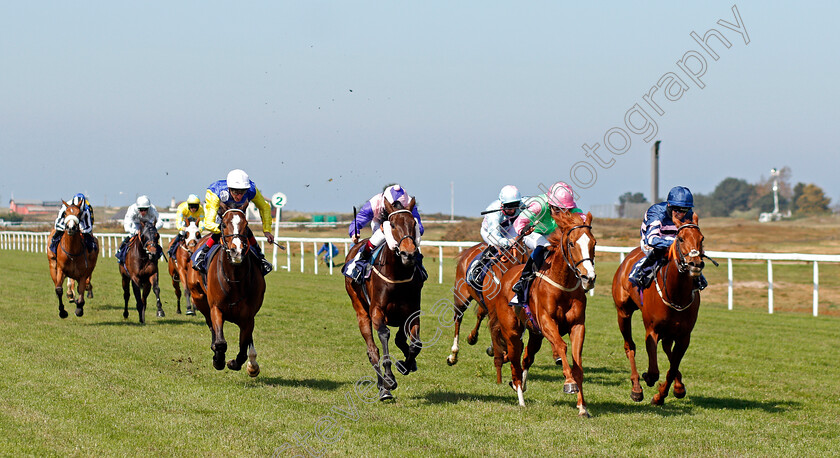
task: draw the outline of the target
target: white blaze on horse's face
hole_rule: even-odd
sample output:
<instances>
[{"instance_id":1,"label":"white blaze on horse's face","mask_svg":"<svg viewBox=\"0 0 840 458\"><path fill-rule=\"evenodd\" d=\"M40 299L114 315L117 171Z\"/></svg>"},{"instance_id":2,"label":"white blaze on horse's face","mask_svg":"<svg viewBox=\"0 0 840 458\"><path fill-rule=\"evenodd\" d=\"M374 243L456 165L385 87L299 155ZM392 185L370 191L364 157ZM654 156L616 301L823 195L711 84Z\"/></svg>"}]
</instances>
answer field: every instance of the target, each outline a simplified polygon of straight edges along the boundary
<instances>
[{"instance_id":1,"label":"white blaze on horse's face","mask_svg":"<svg viewBox=\"0 0 840 458\"><path fill-rule=\"evenodd\" d=\"M73 215L69 215L65 217L65 226L67 231L72 233L76 231L79 227L80 222L77 216Z\"/></svg>"},{"instance_id":2,"label":"white blaze on horse's face","mask_svg":"<svg viewBox=\"0 0 840 458\"><path fill-rule=\"evenodd\" d=\"M232 243L234 247L234 254L232 260L234 263L238 263L242 262L243 258L243 245L241 237L239 237L239 226L241 222L241 217L239 213L237 213L232 216L231 224L233 228L233 238Z\"/></svg>"},{"instance_id":3,"label":"white blaze on horse's face","mask_svg":"<svg viewBox=\"0 0 840 458\"><path fill-rule=\"evenodd\" d=\"M590 251L589 247L590 243L590 237L584 232L577 240L576 242L580 250L582 256L587 258L577 267L581 272L581 279L584 289L588 290L594 287L594 283L596 276L594 265L591 259L589 259Z\"/></svg>"},{"instance_id":4,"label":"white blaze on horse's face","mask_svg":"<svg viewBox=\"0 0 840 458\"><path fill-rule=\"evenodd\" d=\"M185 230L186 234L185 241L188 245L196 243L200 237L200 233L198 228L195 222L190 222L189 226Z\"/></svg>"}]
</instances>

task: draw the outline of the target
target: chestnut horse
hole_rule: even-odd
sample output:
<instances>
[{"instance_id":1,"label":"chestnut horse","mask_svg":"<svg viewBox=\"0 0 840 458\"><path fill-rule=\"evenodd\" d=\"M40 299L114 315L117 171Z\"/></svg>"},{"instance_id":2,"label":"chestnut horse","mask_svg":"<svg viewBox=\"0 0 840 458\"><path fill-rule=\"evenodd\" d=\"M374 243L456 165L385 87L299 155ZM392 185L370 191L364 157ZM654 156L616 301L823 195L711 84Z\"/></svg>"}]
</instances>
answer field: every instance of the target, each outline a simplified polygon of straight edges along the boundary
<instances>
[{"instance_id":1,"label":"chestnut horse","mask_svg":"<svg viewBox=\"0 0 840 458\"><path fill-rule=\"evenodd\" d=\"M239 326L239 352L235 358L227 361L227 368L238 371L247 360L247 373L255 378L261 370L256 360L257 355L253 340L254 319L262 305L266 287L260 261L250 248L249 241L251 234L246 217L247 204L236 206L228 206L222 203L220 207L221 219L220 249L216 255L206 261L206 276L191 268L187 270L186 278L193 304L204 316L211 333L211 349L214 353L212 366L219 371L224 369L227 343L224 337L223 327L225 320ZM199 245L205 244L209 235L201 239Z\"/></svg>"},{"instance_id":2,"label":"chestnut horse","mask_svg":"<svg viewBox=\"0 0 840 458\"><path fill-rule=\"evenodd\" d=\"M671 363L664 384L660 384L657 392L652 399L652 404L662 405L673 382L675 397L682 398L687 393L678 367L690 343L690 336L697 319L700 303L700 294L695 288L694 279L700 275L704 266L703 236L698 225L698 215L694 214L693 223L674 222L678 228L675 239L668 252L667 263L659 269L652 286L641 292L629 282L629 275L635 263L645 255L639 247L631 251L618 268L612 283L612 293L616 308L619 328L624 340L624 350L630 363L632 388L631 399L637 402L642 401L643 395L635 360L636 347L631 333L631 318L635 310L641 309L645 330L645 342L649 360L649 369L641 375L649 387L653 386L659 378L660 373L657 361L657 344L662 340L662 348Z\"/></svg>"},{"instance_id":3,"label":"chestnut horse","mask_svg":"<svg viewBox=\"0 0 840 458\"><path fill-rule=\"evenodd\" d=\"M390 335L389 326L398 328L395 343L405 356L406 360L397 362L397 368L403 376L417 370L416 359L423 345L419 337L421 292L424 282L416 264L419 251L416 241L416 224L411 212L416 202L413 197L406 208L385 201L387 219L378 230L387 231L387 243L378 259L372 259L371 277L361 284L354 283L352 279L345 277L345 287L356 313L359 329L367 345L368 359L376 372L380 400L394 399L391 391L398 387L391 368L391 360L388 346ZM366 239L353 246L348 253L345 262L351 262L362 245L366 243ZM372 329L376 330L382 346L382 359L373 338Z\"/></svg>"},{"instance_id":4,"label":"chestnut horse","mask_svg":"<svg viewBox=\"0 0 840 458\"><path fill-rule=\"evenodd\" d=\"M547 338L552 347L555 364L562 364L565 378L564 392L569 394L576 393L579 416L590 417L582 390L583 375L582 362L582 352L585 335L586 292L594 287L596 276L594 265L594 253L596 240L591 231L592 214L584 215L561 211L551 215L558 227L547 237L551 245L547 250L547 256L531 285L528 300L531 318L527 317L523 307L512 307L508 304L515 294L512 290L522 271L522 266L515 266L501 277L501 294L488 301L491 332L494 340L494 359L498 378L505 358L500 352L500 347L506 348L506 357L511 363L512 378L511 387L516 391L520 407L524 405L524 395L528 371L534 360L534 356L541 346L543 337ZM569 365L567 358L567 345L561 336L569 334L573 364ZM529 331L529 340L523 356L522 335L526 327Z\"/></svg>"},{"instance_id":5,"label":"chestnut horse","mask_svg":"<svg viewBox=\"0 0 840 458\"><path fill-rule=\"evenodd\" d=\"M131 294L129 290L129 284L134 295L140 323L144 325L147 300L150 290L153 290L156 297L157 317L165 317L160 298L160 290L158 280L158 260L162 253L162 249L159 244L159 234L153 223L147 221L138 233L131 238L125 254L125 263L118 266L121 274L125 305L123 315L124 319L128 319L128 304Z\"/></svg>"},{"instance_id":6,"label":"chestnut horse","mask_svg":"<svg viewBox=\"0 0 840 458\"><path fill-rule=\"evenodd\" d=\"M99 250L98 243L93 251L89 251L84 242L84 237L81 231L79 217L82 212L81 207L62 201L65 208L65 231L54 254L50 249L46 249L50 268L50 273L55 286L55 292L58 298L59 306L59 316L63 319L69 315L65 310L62 298L63 292L62 284L65 278L69 279L67 295L69 300L76 303L75 315L79 317L83 316L85 300L84 291L88 290L88 296L92 298L91 276L97 262ZM78 292L74 291L75 287L74 280L78 285ZM49 234L52 239L54 230Z\"/></svg>"},{"instance_id":7,"label":"chestnut horse","mask_svg":"<svg viewBox=\"0 0 840 458\"><path fill-rule=\"evenodd\" d=\"M185 235L179 240L175 255L170 257L168 261L168 267L177 300L177 314L181 314L181 308L180 303L183 290L187 302L186 309L186 315L195 315L195 313L186 282L187 269L191 269L191 264L190 259L196 248L201 237L201 233L194 219L190 218L188 226L184 229ZM170 244L170 249L175 241L174 238Z\"/></svg>"},{"instance_id":8,"label":"chestnut horse","mask_svg":"<svg viewBox=\"0 0 840 458\"><path fill-rule=\"evenodd\" d=\"M489 246L485 243L479 243L460 253L456 266L455 285L453 289L454 299L454 339L450 354L447 358L447 364L451 366L457 363L459 348L459 335L464 313L467 309L471 301L475 300L477 305L475 311L477 319L474 327L467 337L468 344L473 345L477 342L481 322L488 314L484 296L498 294L498 280L502 273L514 266L526 262L529 251L522 243L516 243L511 247L500 251L494 249L494 254L483 261L488 264L487 273L483 280L483 286L479 292L467 280L468 271L474 259ZM490 275L490 269L498 264L499 268L495 275ZM488 355L493 356L492 347L487 349Z\"/></svg>"}]
</instances>

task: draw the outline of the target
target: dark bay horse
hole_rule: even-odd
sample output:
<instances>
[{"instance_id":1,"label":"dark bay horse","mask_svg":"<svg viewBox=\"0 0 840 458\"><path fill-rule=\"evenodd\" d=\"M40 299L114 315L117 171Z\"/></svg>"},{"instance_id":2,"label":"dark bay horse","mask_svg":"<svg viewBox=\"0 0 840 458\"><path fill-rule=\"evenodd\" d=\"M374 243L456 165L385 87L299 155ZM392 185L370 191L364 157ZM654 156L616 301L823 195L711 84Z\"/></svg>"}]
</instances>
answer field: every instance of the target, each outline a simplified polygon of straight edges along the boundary
<instances>
[{"instance_id":1,"label":"dark bay horse","mask_svg":"<svg viewBox=\"0 0 840 458\"><path fill-rule=\"evenodd\" d=\"M540 349L543 337L547 338L552 347L554 362L563 366L565 393L577 393L577 405L579 416L590 417L582 390L583 375L582 362L582 351L585 335L586 292L594 287L596 276L594 265L594 253L596 241L591 231L591 212L585 216L564 211L551 214L558 228L547 237L551 244L547 251L547 256L531 285L528 302L532 318L527 317L523 307L510 307L509 302L515 294L512 290L522 271L522 266L515 266L501 277L501 289L503 293L488 301L491 330L494 341L494 361L499 375L505 358L511 362L512 379L511 387L516 391L519 405L523 406L528 370L533 363L536 352ZM569 364L567 357L567 345L562 337L569 334L573 364ZM522 335L526 327L529 331L529 339L523 355ZM499 347L506 347L506 355L500 355Z\"/></svg>"},{"instance_id":2,"label":"dark bay horse","mask_svg":"<svg viewBox=\"0 0 840 458\"><path fill-rule=\"evenodd\" d=\"M227 368L238 371L247 360L247 373L252 377L256 377L261 371L256 359L257 355L253 339L255 317L262 305L266 287L260 261L250 248L249 239L251 234L245 212L247 205L229 207L223 203L220 208L221 218L220 250L216 255L207 259L206 278L199 272L191 268L187 269L186 278L193 304L204 316L211 333L211 349L214 353L213 360L213 367L218 370L224 370L227 345L222 328L226 320L239 326L239 352L235 358L227 361ZM209 234L200 240L199 245L206 243Z\"/></svg>"},{"instance_id":3,"label":"dark bay horse","mask_svg":"<svg viewBox=\"0 0 840 458\"><path fill-rule=\"evenodd\" d=\"M652 404L662 405L673 382L675 397L682 398L687 393L678 367L690 343L690 336L697 319L700 303L700 292L695 290L694 279L700 275L704 266L703 236L698 225L699 217L695 213L692 223L675 222L678 228L675 240L668 251L667 263L659 269L653 284L640 294L638 289L629 282L629 275L635 263L645 255L640 248L634 249L619 266L612 283L612 293L616 308L619 328L624 339L624 350L630 363L632 388L630 398L638 403L644 399L635 360L636 346L632 338L631 319L635 310L641 310L645 329L645 341L649 362L649 370L641 375L650 388L658 381L660 373L657 361L657 346L660 341L670 363L665 382L660 384L657 392L652 399Z\"/></svg>"},{"instance_id":4,"label":"dark bay horse","mask_svg":"<svg viewBox=\"0 0 840 458\"><path fill-rule=\"evenodd\" d=\"M64 319L68 316L62 300L64 279L68 277L71 281L68 287L67 295L69 300L76 303L75 315L79 317L83 316L85 300L84 293L87 288L89 297L92 297L92 289L90 285L91 276L97 262L99 250L97 242L94 251L88 250L84 242L84 237L81 231L79 216L82 212L81 207L62 201L65 207L65 231L59 243L55 254L47 248L47 254L51 274L59 304L59 316ZM79 287L74 288L74 280ZM54 232L54 228L50 235L51 239ZM78 289L77 293L74 289Z\"/></svg>"},{"instance_id":5,"label":"dark bay horse","mask_svg":"<svg viewBox=\"0 0 840 458\"><path fill-rule=\"evenodd\" d=\"M179 241L174 256L171 256L168 261L168 268L177 300L177 314L181 314L181 304L182 288L187 301L186 310L186 315L195 315L195 313L186 282L187 269L192 270L190 258L196 248L201 237L201 233L194 219L190 219L189 225L184 229L185 235ZM174 238L170 244L170 249L175 242Z\"/></svg>"},{"instance_id":6,"label":"dark bay horse","mask_svg":"<svg viewBox=\"0 0 840 458\"><path fill-rule=\"evenodd\" d=\"M411 211L416 203L413 197L407 208L392 205L386 201L387 220L379 229L387 232L391 239L378 258L372 260L371 277L362 284L355 284L352 279L345 277L345 287L356 313L359 329L367 345L368 359L376 372L380 400L394 399L391 391L398 387L391 368L391 360L388 346L390 335L389 326L397 328L395 343L405 356L406 360L397 362L397 368L401 374L406 375L417 370L416 359L422 346L419 336L421 291L424 282L416 266L419 251L416 241L416 226ZM352 246L347 255L346 262L351 262L366 239ZM382 359L373 338L373 329L377 333L382 346Z\"/></svg>"},{"instance_id":7,"label":"dark bay horse","mask_svg":"<svg viewBox=\"0 0 840 458\"><path fill-rule=\"evenodd\" d=\"M125 263L119 265L121 275L125 306L123 315L124 319L128 319L128 304L130 296L129 284L134 295L140 323L145 324L145 312L149 293L152 289L156 297L157 317L165 317L160 298L158 267L158 260L162 253L162 249L159 244L159 234L153 223L147 221L139 232L130 239L125 256Z\"/></svg>"},{"instance_id":8,"label":"dark bay horse","mask_svg":"<svg viewBox=\"0 0 840 458\"><path fill-rule=\"evenodd\" d=\"M489 246L485 243L479 243L460 253L457 261L455 279L455 285L453 289L454 299L454 339L450 354L447 358L447 364L452 365L456 364L458 360L460 327L463 319L463 315L472 300L476 301L476 324L467 337L468 344L473 345L477 342L481 322L486 317L488 312L485 303L485 296L498 294L499 287L498 280L502 273L514 266L526 262L529 251L523 244L517 243L508 249L500 251L494 249L495 254L483 261L489 264L488 273L483 280L483 287L478 290L467 280L468 271L473 260ZM489 275L492 266L499 266L495 275ZM488 348L488 354L492 356L492 348Z\"/></svg>"}]
</instances>

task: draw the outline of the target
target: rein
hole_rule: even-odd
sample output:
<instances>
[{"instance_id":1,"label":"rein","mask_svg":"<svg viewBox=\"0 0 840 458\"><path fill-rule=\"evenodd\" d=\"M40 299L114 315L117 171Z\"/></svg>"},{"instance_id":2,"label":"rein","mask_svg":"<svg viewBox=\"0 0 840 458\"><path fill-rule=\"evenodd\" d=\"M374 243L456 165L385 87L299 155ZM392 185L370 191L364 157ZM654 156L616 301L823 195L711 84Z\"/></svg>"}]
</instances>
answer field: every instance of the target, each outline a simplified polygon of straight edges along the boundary
<instances>
[{"instance_id":1,"label":"rein","mask_svg":"<svg viewBox=\"0 0 840 458\"><path fill-rule=\"evenodd\" d=\"M686 305L682 305L674 304L665 298L668 290L666 282L668 275L668 271L671 266L670 260L676 261L677 269L679 274L685 274L689 268L686 258L681 249L681 244L679 236L679 232L688 228L695 228L699 231L699 226L692 224L685 224L680 226L675 236L675 240L670 249L669 263L665 267L664 274L662 278L663 287L660 287L658 276L654 280L657 292L664 304L677 311L683 311L689 307L694 302L698 290L693 288L691 298ZM706 257L703 253L697 250L690 250L687 256L695 256Z\"/></svg>"},{"instance_id":2,"label":"rein","mask_svg":"<svg viewBox=\"0 0 840 458\"><path fill-rule=\"evenodd\" d=\"M400 284L412 282L416 271L416 267L412 272L412 274L408 279L395 280L388 278L383 274L374 266L370 269L380 278L384 281L390 284ZM397 256L401 256L404 252L399 248L403 240L409 239L416 245L416 241L414 235L405 235L398 241L396 241L396 247L392 250ZM411 211L406 209L401 209L390 213L387 218L389 223L394 215L402 213L407 213L411 214ZM380 227L385 232L384 225Z\"/></svg>"},{"instance_id":3,"label":"rein","mask_svg":"<svg viewBox=\"0 0 840 458\"><path fill-rule=\"evenodd\" d=\"M546 275L537 271L536 276L546 281L549 285L566 292L571 292L576 290L581 287L582 281L581 274L577 267L579 265L585 261L590 260L594 265L594 260L588 257L582 259L575 263L572 263L570 256L566 249L566 242L569 238L572 231L583 228L592 230L590 225L577 225L567 230L561 239L561 252L566 263L567 268L573 272L577 281L574 287L569 288L559 284Z\"/></svg>"}]
</instances>

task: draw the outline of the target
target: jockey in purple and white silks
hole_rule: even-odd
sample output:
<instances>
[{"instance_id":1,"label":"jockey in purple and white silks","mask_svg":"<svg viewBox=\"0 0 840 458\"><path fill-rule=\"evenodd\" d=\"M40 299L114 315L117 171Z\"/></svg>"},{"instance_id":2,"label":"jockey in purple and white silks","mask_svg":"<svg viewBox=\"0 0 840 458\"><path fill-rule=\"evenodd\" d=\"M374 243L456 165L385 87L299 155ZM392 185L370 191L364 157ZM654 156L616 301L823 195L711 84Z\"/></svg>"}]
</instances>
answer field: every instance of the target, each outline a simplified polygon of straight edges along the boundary
<instances>
[{"instance_id":1,"label":"jockey in purple and white silks","mask_svg":"<svg viewBox=\"0 0 840 458\"><path fill-rule=\"evenodd\" d=\"M92 236L93 220L93 211L92 207L86 198L82 193L77 193L71 200L70 204L78 206L81 210L78 220L79 225L87 250L94 251L96 247L96 239ZM63 203L54 224L55 231L51 240L50 246L50 250L55 253L61 238L66 230L66 207Z\"/></svg>"},{"instance_id":2,"label":"jockey in purple and white silks","mask_svg":"<svg viewBox=\"0 0 840 458\"><path fill-rule=\"evenodd\" d=\"M370 262L373 250L386 241L385 233L379 229L383 222L387 221L387 215L385 211L385 201L400 208L407 208L412 198L398 183L384 189L382 193L375 195L364 204L353 222L349 225L348 232L354 243L359 241L358 231L369 224L373 232L368 241L360 248L352 261L344 266L343 273L357 282L363 282L367 266ZM416 222L416 237L415 244L419 250L421 238L424 230L416 204L411 212ZM425 272L422 266L422 253L417 258L418 267L425 278Z\"/></svg>"},{"instance_id":3,"label":"jockey in purple and white silks","mask_svg":"<svg viewBox=\"0 0 840 458\"><path fill-rule=\"evenodd\" d=\"M574 200L574 193L571 187L566 183L559 181L551 186L548 192L525 200L526 208L513 224L517 233L521 234L533 226L533 231L523 238L525 245L532 250L531 254L523 268L520 278L512 289L517 293L509 305L523 306L525 302L524 294L527 286L533 279L543 263L545 250L551 244L545 236L553 232L558 226L550 214L562 211L566 211L581 216L582 224L586 224L585 216Z\"/></svg>"},{"instance_id":4,"label":"jockey in purple and white silks","mask_svg":"<svg viewBox=\"0 0 840 458\"><path fill-rule=\"evenodd\" d=\"M643 290L650 286L655 277L656 265L665 258L668 248L672 245L678 230L673 220L677 219L685 223L691 223L693 219L693 196L689 188L678 186L671 189L666 202L661 202L653 205L647 210L640 228L640 247L646 256L635 265L630 274L630 281L637 287ZM702 275L695 280L697 289L703 290L708 284Z\"/></svg>"},{"instance_id":5,"label":"jockey in purple and white silks","mask_svg":"<svg viewBox=\"0 0 840 458\"><path fill-rule=\"evenodd\" d=\"M521 195L518 189L512 185L506 185L501 189L498 199L493 201L484 211L488 212L484 218L480 231L481 236L485 243L497 249L497 250L510 248L517 235L514 226L514 222L520 214Z\"/></svg>"}]
</instances>

